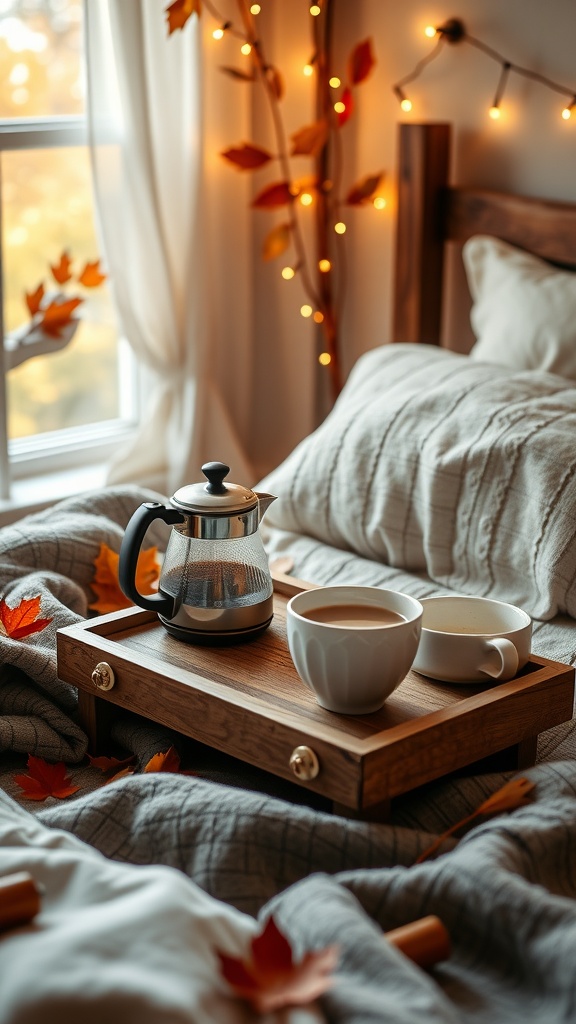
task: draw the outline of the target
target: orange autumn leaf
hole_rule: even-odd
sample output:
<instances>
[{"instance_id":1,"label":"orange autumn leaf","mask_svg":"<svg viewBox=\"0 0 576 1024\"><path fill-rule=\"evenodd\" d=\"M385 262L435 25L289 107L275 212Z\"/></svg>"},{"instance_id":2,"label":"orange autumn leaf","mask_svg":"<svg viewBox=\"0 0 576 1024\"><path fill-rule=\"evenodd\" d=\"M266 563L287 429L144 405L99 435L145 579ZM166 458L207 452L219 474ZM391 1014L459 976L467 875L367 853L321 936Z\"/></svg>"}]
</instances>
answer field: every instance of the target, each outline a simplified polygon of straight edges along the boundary
<instances>
[{"instance_id":1,"label":"orange autumn leaf","mask_svg":"<svg viewBox=\"0 0 576 1024\"><path fill-rule=\"evenodd\" d=\"M355 47L349 59L348 72L351 83L356 85L365 80L370 73L375 63L375 59L373 53L371 40L367 39Z\"/></svg>"},{"instance_id":2,"label":"orange autumn leaf","mask_svg":"<svg viewBox=\"0 0 576 1024\"><path fill-rule=\"evenodd\" d=\"M58 264L54 265L50 264L50 269L54 278L59 284L63 284L70 280L72 276L70 269L72 261L65 250L61 256Z\"/></svg>"},{"instance_id":3,"label":"orange autumn leaf","mask_svg":"<svg viewBox=\"0 0 576 1024\"><path fill-rule=\"evenodd\" d=\"M294 964L290 945L270 916L263 931L251 940L251 956L249 960L242 960L217 951L222 974L239 997L245 999L258 1013L267 1013L283 1007L291 1007L309 1004L325 992L332 984L331 974L337 963L339 952L335 945L316 952L306 953L300 962Z\"/></svg>"},{"instance_id":4,"label":"orange autumn leaf","mask_svg":"<svg viewBox=\"0 0 576 1024\"><path fill-rule=\"evenodd\" d=\"M346 87L343 92L340 99L344 107L344 109L338 113L337 117L339 126L343 126L348 121L352 114L354 106L352 93L349 87Z\"/></svg>"},{"instance_id":5,"label":"orange autumn leaf","mask_svg":"<svg viewBox=\"0 0 576 1024\"><path fill-rule=\"evenodd\" d=\"M100 260L86 263L84 268L78 278L79 283L88 288L97 287L106 279L106 275L101 272L100 267Z\"/></svg>"},{"instance_id":6,"label":"orange autumn leaf","mask_svg":"<svg viewBox=\"0 0 576 1024\"><path fill-rule=\"evenodd\" d=\"M237 147L232 147L222 152L220 155L230 162L239 169L244 170L251 170L256 169L264 165L272 159L271 154L259 147L244 143Z\"/></svg>"},{"instance_id":7,"label":"orange autumn leaf","mask_svg":"<svg viewBox=\"0 0 576 1024\"><path fill-rule=\"evenodd\" d=\"M168 34L170 35L175 31L184 27L191 15L195 13L199 16L201 15L201 0L174 0L165 11L168 27Z\"/></svg>"},{"instance_id":8,"label":"orange autumn leaf","mask_svg":"<svg viewBox=\"0 0 576 1024\"><path fill-rule=\"evenodd\" d=\"M154 755L143 768L144 773L160 772L173 773L178 773L180 769L180 757L175 749L172 745L166 752L161 752Z\"/></svg>"},{"instance_id":9,"label":"orange autumn leaf","mask_svg":"<svg viewBox=\"0 0 576 1024\"><path fill-rule=\"evenodd\" d=\"M135 768L128 766L118 771L118 772L107 778L105 784L109 784L119 780L126 777L133 776L135 773Z\"/></svg>"},{"instance_id":10,"label":"orange autumn leaf","mask_svg":"<svg viewBox=\"0 0 576 1024\"><path fill-rule=\"evenodd\" d=\"M63 799L77 792L81 788L73 784L71 779L67 774L67 766L62 762L51 764L38 757L29 754L27 762L29 774L25 775L15 775L14 780L22 790L24 798L40 802L50 796Z\"/></svg>"},{"instance_id":11,"label":"orange autumn leaf","mask_svg":"<svg viewBox=\"0 0 576 1024\"><path fill-rule=\"evenodd\" d=\"M98 556L94 561L95 573L91 586L97 596L96 600L89 605L90 610L103 614L130 607L131 602L124 594L120 587L118 576L119 555L102 542ZM156 547L152 547L141 552L138 559L136 573L136 586L141 594L150 594L154 592L159 576L159 567Z\"/></svg>"},{"instance_id":12,"label":"orange autumn leaf","mask_svg":"<svg viewBox=\"0 0 576 1024\"><path fill-rule=\"evenodd\" d=\"M22 639L43 629L52 622L52 618L38 619L41 598L38 596L31 599L23 599L13 608L9 607L4 598L0 602L0 633L14 640Z\"/></svg>"},{"instance_id":13,"label":"orange autumn leaf","mask_svg":"<svg viewBox=\"0 0 576 1024\"><path fill-rule=\"evenodd\" d=\"M42 312L42 317L38 325L45 333L58 338L62 329L73 319L72 315L75 310L83 301L81 298L73 298L59 302L54 299Z\"/></svg>"},{"instance_id":14,"label":"orange autumn leaf","mask_svg":"<svg viewBox=\"0 0 576 1024\"><path fill-rule=\"evenodd\" d=\"M295 132L291 136L292 147L291 152L291 156L304 155L317 156L325 145L328 138L328 122L324 119L320 119L311 124L304 127Z\"/></svg>"},{"instance_id":15,"label":"orange autumn leaf","mask_svg":"<svg viewBox=\"0 0 576 1024\"><path fill-rule=\"evenodd\" d=\"M255 198L250 205L254 208L273 208L279 206L286 205L294 201L294 197L289 182L282 181L266 186Z\"/></svg>"},{"instance_id":16,"label":"orange autumn leaf","mask_svg":"<svg viewBox=\"0 0 576 1024\"><path fill-rule=\"evenodd\" d=\"M117 769L119 770L134 763L136 760L135 754L123 759L119 759L115 757L111 757L103 756L95 757L88 754L88 758L92 767L96 768L105 773Z\"/></svg>"},{"instance_id":17,"label":"orange autumn leaf","mask_svg":"<svg viewBox=\"0 0 576 1024\"><path fill-rule=\"evenodd\" d=\"M43 283L40 283L35 291L30 293L25 292L25 298L26 304L31 316L33 316L39 312L42 300L44 297L44 287Z\"/></svg>"},{"instance_id":18,"label":"orange autumn leaf","mask_svg":"<svg viewBox=\"0 0 576 1024\"><path fill-rule=\"evenodd\" d=\"M291 228L289 223L283 223L274 228L266 237L263 244L262 253L263 259L267 261L276 258L284 252L289 245L291 233Z\"/></svg>"},{"instance_id":19,"label":"orange autumn leaf","mask_svg":"<svg viewBox=\"0 0 576 1024\"><path fill-rule=\"evenodd\" d=\"M362 205L371 199L378 188L383 177L383 172L368 176L351 188L346 198L346 203L350 205Z\"/></svg>"}]
</instances>

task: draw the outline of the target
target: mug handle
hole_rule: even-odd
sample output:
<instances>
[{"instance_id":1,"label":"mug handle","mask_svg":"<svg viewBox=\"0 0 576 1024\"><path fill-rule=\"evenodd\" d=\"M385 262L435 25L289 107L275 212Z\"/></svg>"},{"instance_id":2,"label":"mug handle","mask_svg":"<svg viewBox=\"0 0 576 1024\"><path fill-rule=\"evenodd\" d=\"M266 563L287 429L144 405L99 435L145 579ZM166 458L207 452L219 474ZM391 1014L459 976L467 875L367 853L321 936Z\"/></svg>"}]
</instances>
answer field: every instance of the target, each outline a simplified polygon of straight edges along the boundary
<instances>
[{"instance_id":1,"label":"mug handle","mask_svg":"<svg viewBox=\"0 0 576 1024\"><path fill-rule=\"evenodd\" d=\"M507 681L514 678L518 670L519 664L519 659L516 647L509 639L497 637L486 641L486 646L497 652L499 658L499 662L496 666L492 663L488 661L479 666L479 671L493 678L503 681Z\"/></svg>"}]
</instances>

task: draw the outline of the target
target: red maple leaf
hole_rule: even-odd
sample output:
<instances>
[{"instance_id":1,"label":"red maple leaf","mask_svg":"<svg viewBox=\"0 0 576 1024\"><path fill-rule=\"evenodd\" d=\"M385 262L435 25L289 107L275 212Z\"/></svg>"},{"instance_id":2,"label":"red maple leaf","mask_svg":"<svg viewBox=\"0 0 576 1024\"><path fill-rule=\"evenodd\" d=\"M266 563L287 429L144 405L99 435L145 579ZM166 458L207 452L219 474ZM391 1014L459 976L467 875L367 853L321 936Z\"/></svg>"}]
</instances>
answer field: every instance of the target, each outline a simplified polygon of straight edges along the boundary
<instances>
[{"instance_id":1,"label":"red maple leaf","mask_svg":"<svg viewBox=\"0 0 576 1024\"><path fill-rule=\"evenodd\" d=\"M217 951L223 976L227 980L238 996L248 1001L255 1010L261 1013L271 1012L282 1007L304 1005L310 1003L327 990L332 984L331 973L336 965L339 953L338 947L332 946L316 952L306 953L299 963L294 964L290 944L270 916L263 931L251 940L251 959L247 961L232 957Z\"/></svg>"},{"instance_id":2,"label":"red maple leaf","mask_svg":"<svg viewBox=\"0 0 576 1024\"><path fill-rule=\"evenodd\" d=\"M175 749L172 745L166 752L160 752L154 755L147 763L142 770L146 773L155 772L178 773L180 770L180 757Z\"/></svg>"},{"instance_id":3,"label":"red maple leaf","mask_svg":"<svg viewBox=\"0 0 576 1024\"><path fill-rule=\"evenodd\" d=\"M52 618L38 619L41 598L38 596L29 600L23 599L15 608L10 608L4 598L0 602L0 633L12 639L20 639L42 630L52 622Z\"/></svg>"},{"instance_id":4,"label":"red maple leaf","mask_svg":"<svg viewBox=\"0 0 576 1024\"><path fill-rule=\"evenodd\" d=\"M52 764L48 763L42 759L29 754L27 762L29 775L14 775L14 781L20 786L26 799L41 801L50 796L63 799L77 792L80 787L73 784L71 778L66 774L67 768L63 762Z\"/></svg>"},{"instance_id":5,"label":"red maple leaf","mask_svg":"<svg viewBox=\"0 0 576 1024\"><path fill-rule=\"evenodd\" d=\"M88 754L88 758L92 767L96 768L105 773L114 770L119 770L134 763L136 759L136 755L131 755L124 759L119 759L115 757L111 757L103 756L95 757Z\"/></svg>"}]
</instances>

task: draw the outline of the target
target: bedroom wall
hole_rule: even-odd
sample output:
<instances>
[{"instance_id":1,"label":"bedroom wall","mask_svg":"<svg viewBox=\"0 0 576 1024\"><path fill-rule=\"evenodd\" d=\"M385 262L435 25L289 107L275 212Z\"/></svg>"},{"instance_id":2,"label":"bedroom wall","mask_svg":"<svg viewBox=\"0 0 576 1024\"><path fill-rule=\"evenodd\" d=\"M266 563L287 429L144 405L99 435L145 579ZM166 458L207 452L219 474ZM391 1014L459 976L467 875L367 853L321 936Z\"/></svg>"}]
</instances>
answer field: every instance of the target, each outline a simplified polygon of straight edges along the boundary
<instances>
[{"instance_id":1,"label":"bedroom wall","mask_svg":"<svg viewBox=\"0 0 576 1024\"><path fill-rule=\"evenodd\" d=\"M555 199L576 200L576 115L568 123L559 116L566 99L542 86L512 73L502 104L503 117L497 122L487 117L501 69L495 62L465 43L447 47L409 88L414 110L404 115L392 91L392 84L407 75L434 45L424 35L425 26L459 16L469 33L515 62L576 90L576 3L572 0L482 0L463 0L447 8L424 0L406 0L400 5L387 0L341 0L336 9L336 60L343 67L353 45L370 35L378 62L368 81L357 90L357 115L345 128L345 180L351 184L368 173L385 170L387 209L379 214L370 207L351 211L346 235L347 281L341 334L345 374L361 353L390 340L397 128L399 121L450 121L454 127L452 171L454 181ZM329 405L320 370L320 401L318 397L313 326L301 318L295 288L280 279L278 263L262 264L261 243L272 222L256 213L252 257L258 357L256 373L263 400L254 407L251 434L259 468L274 466L324 415ZM286 122L291 131L313 119L309 90L300 70L310 55L310 43L290 1L262 9L270 56L285 72L288 88L284 105ZM472 341L468 321L469 298L459 256L456 252L448 288L451 310L445 324L445 344L465 352ZM267 113L257 99L254 111L254 138L265 138Z\"/></svg>"}]
</instances>

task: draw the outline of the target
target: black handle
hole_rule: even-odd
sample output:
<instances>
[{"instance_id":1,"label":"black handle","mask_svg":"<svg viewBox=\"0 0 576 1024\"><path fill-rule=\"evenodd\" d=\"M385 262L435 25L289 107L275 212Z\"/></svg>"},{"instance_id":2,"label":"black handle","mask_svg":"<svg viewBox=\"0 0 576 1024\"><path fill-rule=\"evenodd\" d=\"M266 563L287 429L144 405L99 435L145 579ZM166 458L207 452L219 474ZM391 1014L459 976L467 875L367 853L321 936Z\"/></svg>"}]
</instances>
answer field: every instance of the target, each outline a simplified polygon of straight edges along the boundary
<instances>
[{"instance_id":1,"label":"black handle","mask_svg":"<svg viewBox=\"0 0 576 1024\"><path fill-rule=\"evenodd\" d=\"M167 507L158 502L145 502L137 509L127 525L121 546L119 558L119 583L124 595L135 604L143 608L160 614L170 619L175 613L175 598L160 589L157 594L143 596L136 588L136 568L142 542L148 528L153 521L159 518L168 524L172 524L185 521L185 516L175 509Z\"/></svg>"}]
</instances>

